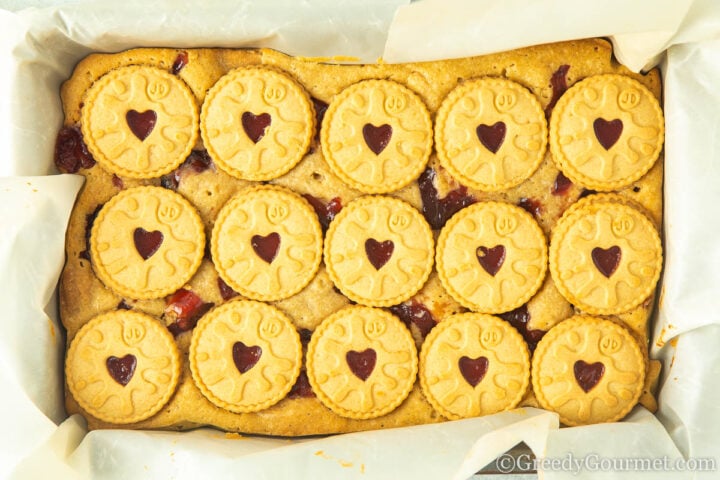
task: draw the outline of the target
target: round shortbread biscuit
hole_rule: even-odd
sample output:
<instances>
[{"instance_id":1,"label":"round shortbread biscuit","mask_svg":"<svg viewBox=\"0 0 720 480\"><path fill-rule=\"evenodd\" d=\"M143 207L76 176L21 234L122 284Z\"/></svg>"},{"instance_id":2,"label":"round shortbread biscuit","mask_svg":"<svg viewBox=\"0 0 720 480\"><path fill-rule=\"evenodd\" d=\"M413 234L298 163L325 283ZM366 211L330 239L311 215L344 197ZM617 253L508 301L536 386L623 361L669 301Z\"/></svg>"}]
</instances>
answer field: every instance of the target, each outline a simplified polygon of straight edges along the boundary
<instances>
[{"instance_id":1,"label":"round shortbread biscuit","mask_svg":"<svg viewBox=\"0 0 720 480\"><path fill-rule=\"evenodd\" d=\"M193 380L204 396L217 406L236 413L260 411L275 404L287 395L299 376L302 360L302 346L299 335L292 323L279 309L263 303L244 300L235 300L217 307L201 318L193 332L189 355L190 366Z\"/></svg>"},{"instance_id":2,"label":"round shortbread biscuit","mask_svg":"<svg viewBox=\"0 0 720 480\"><path fill-rule=\"evenodd\" d=\"M176 291L189 281L199 267L204 254L205 236L202 220L192 205L183 196L162 187L144 186L123 190L112 198L103 206L93 223L90 239L90 252L95 272L105 285L125 297L136 299L160 298Z\"/></svg>"},{"instance_id":3,"label":"round shortbread biscuit","mask_svg":"<svg viewBox=\"0 0 720 480\"><path fill-rule=\"evenodd\" d=\"M94 158L107 170L118 175L134 178L155 178L168 173L180 165L190 153L198 138L198 109L195 98L190 89L182 80L161 69L147 66L126 66L111 71L95 82L86 93L81 113L81 130L88 149Z\"/></svg>"},{"instance_id":4,"label":"round shortbread biscuit","mask_svg":"<svg viewBox=\"0 0 720 480\"><path fill-rule=\"evenodd\" d=\"M623 75L608 74L593 76L577 83L565 92L554 108L551 116L549 142L553 159L566 176L574 182L587 188L603 191L616 190L631 184L648 172L660 155L664 139L664 120L662 110L657 100L649 90L636 80Z\"/></svg>"},{"instance_id":5,"label":"round shortbread biscuit","mask_svg":"<svg viewBox=\"0 0 720 480\"><path fill-rule=\"evenodd\" d=\"M526 303L543 283L547 268L547 252L545 236L533 216L519 206L498 202L479 202L464 208L450 219L440 233L437 244L436 267L443 286L460 303L471 310L487 313L502 313L510 311Z\"/></svg>"},{"instance_id":6,"label":"round shortbread biscuit","mask_svg":"<svg viewBox=\"0 0 720 480\"><path fill-rule=\"evenodd\" d=\"M239 179L258 181L274 179L288 172L301 160L307 151L314 134L315 126L315 116L311 100L303 88L287 74L270 68L248 67L234 70L222 77L208 92L202 107L200 123L201 134L205 147L216 164L227 173Z\"/></svg>"},{"instance_id":7,"label":"round shortbread biscuit","mask_svg":"<svg viewBox=\"0 0 720 480\"><path fill-rule=\"evenodd\" d=\"M552 234L549 252L549 261L551 276L560 293L571 303L586 313L610 315L624 313L641 304L652 294L659 279L663 260L661 239L653 224L643 213L629 205L611 200L598 199L585 202L562 217Z\"/></svg>"},{"instance_id":8,"label":"round shortbread biscuit","mask_svg":"<svg viewBox=\"0 0 720 480\"><path fill-rule=\"evenodd\" d=\"M213 261L221 278L236 291L248 298L265 301L274 301L287 298L299 292L310 282L317 272L322 258L322 230L313 207L304 199L288 189L275 186L259 186L241 191L225 204L218 215L212 231L211 250Z\"/></svg>"},{"instance_id":9,"label":"round shortbread biscuit","mask_svg":"<svg viewBox=\"0 0 720 480\"><path fill-rule=\"evenodd\" d=\"M320 134L323 155L334 173L347 184L365 193L386 193L397 190L407 185L419 176L427 164L432 148L432 123L429 112L419 96L406 87L390 80L366 80L350 86L334 97L325 113Z\"/></svg>"},{"instance_id":10,"label":"round shortbread biscuit","mask_svg":"<svg viewBox=\"0 0 720 480\"><path fill-rule=\"evenodd\" d=\"M526 342L516 329L507 322L491 315L476 313L465 313L448 316L431 331L423 345L420 357L420 381L424 394L435 409L446 418L457 419L496 413L516 407L526 393L530 380L530 357Z\"/></svg>"},{"instance_id":11,"label":"round shortbread biscuit","mask_svg":"<svg viewBox=\"0 0 720 480\"><path fill-rule=\"evenodd\" d=\"M308 378L313 389L322 403L340 416L361 419L375 418L389 413L399 406L413 388L418 370L417 353L412 335L402 322L385 310L360 306L349 306L331 315L315 330L309 343L306 362Z\"/></svg>"},{"instance_id":12,"label":"round shortbread biscuit","mask_svg":"<svg viewBox=\"0 0 720 480\"><path fill-rule=\"evenodd\" d=\"M349 298L358 303L373 306L392 306L407 300L420 290L427 280L432 270L434 241L431 229L421 214L409 204L396 198L379 196L366 196L352 202L343 208L331 223L325 238L324 255L327 271L335 285Z\"/></svg>"},{"instance_id":13,"label":"round shortbread biscuit","mask_svg":"<svg viewBox=\"0 0 720 480\"><path fill-rule=\"evenodd\" d=\"M635 406L643 390L646 364L642 350L635 339L625 328L610 320L576 315L552 328L538 344L532 359L532 380L533 390L540 405L544 408L558 413L562 423L572 426L621 420Z\"/></svg>"},{"instance_id":14,"label":"round shortbread biscuit","mask_svg":"<svg viewBox=\"0 0 720 480\"><path fill-rule=\"evenodd\" d=\"M118 310L97 316L82 327L73 339L67 353L65 368L66 380L70 392L84 410L102 421L119 424L133 423L149 418L162 409L175 391L180 375L181 359L172 335L158 320L145 314L126 310Z\"/></svg>"},{"instance_id":15,"label":"round shortbread biscuit","mask_svg":"<svg viewBox=\"0 0 720 480\"><path fill-rule=\"evenodd\" d=\"M499 78L482 78L464 82L449 93L438 110L435 126L435 138L436 148L441 164L461 183L483 191L497 191L513 187L521 183L534 173L545 155L547 142L547 124L543 110L539 102L531 92L516 82Z\"/></svg>"}]
</instances>

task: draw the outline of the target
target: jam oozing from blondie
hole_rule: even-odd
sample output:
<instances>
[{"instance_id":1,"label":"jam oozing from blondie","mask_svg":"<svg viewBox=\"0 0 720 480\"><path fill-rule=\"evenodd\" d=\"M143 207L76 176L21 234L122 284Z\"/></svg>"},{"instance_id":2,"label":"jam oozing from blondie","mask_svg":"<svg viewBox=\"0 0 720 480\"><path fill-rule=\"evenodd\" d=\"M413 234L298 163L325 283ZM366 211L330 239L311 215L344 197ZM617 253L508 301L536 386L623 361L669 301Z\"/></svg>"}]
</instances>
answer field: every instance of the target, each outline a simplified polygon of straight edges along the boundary
<instances>
[{"instance_id":1,"label":"jam oozing from blondie","mask_svg":"<svg viewBox=\"0 0 720 480\"><path fill-rule=\"evenodd\" d=\"M325 203L321 200L309 194L303 194L303 197L311 204L319 218L323 231L326 231L330 223L334 218L342 209L342 203L340 197L334 197L327 203Z\"/></svg>"},{"instance_id":2,"label":"jam oozing from blondie","mask_svg":"<svg viewBox=\"0 0 720 480\"><path fill-rule=\"evenodd\" d=\"M89 152L86 145L83 140L81 132L77 127L66 127L61 129L57 136L56 141L54 155L54 161L57 168L64 173L76 173L82 168L87 169L95 165L95 160Z\"/></svg>"},{"instance_id":3,"label":"jam oozing from blondie","mask_svg":"<svg viewBox=\"0 0 720 480\"><path fill-rule=\"evenodd\" d=\"M303 328L298 331L300 337L301 343L305 346L307 346L312 336L312 331L308 329Z\"/></svg>"},{"instance_id":4,"label":"jam oozing from blondie","mask_svg":"<svg viewBox=\"0 0 720 480\"><path fill-rule=\"evenodd\" d=\"M79 255L80 258L90 261L91 260L90 253L90 238L93 225L96 218L102 208L103 204L99 204L92 213L86 215L85 222L85 238L86 248Z\"/></svg>"},{"instance_id":5,"label":"jam oozing from blondie","mask_svg":"<svg viewBox=\"0 0 720 480\"><path fill-rule=\"evenodd\" d=\"M591 195L599 193L597 191L590 189L583 189L579 196L579 199L584 198Z\"/></svg>"},{"instance_id":6,"label":"jam oozing from blondie","mask_svg":"<svg viewBox=\"0 0 720 480\"><path fill-rule=\"evenodd\" d=\"M434 184L434 180L437 174L433 168L428 168L417 178L423 206L421 211L433 230L441 229L450 218L461 209L476 202L476 199L471 195L467 194L467 187L463 186L457 188L451 191L442 199L439 197L437 189Z\"/></svg>"},{"instance_id":7,"label":"jam oozing from blondie","mask_svg":"<svg viewBox=\"0 0 720 480\"><path fill-rule=\"evenodd\" d=\"M427 307L421 303L415 300L410 301L390 307L389 310L408 326L409 329L412 323L417 327L423 338L427 336L435 325L437 325L437 321Z\"/></svg>"},{"instance_id":8,"label":"jam oozing from blondie","mask_svg":"<svg viewBox=\"0 0 720 480\"><path fill-rule=\"evenodd\" d=\"M220 292L221 297L225 302L239 295L239 293L234 290L219 276L217 279L218 288Z\"/></svg>"},{"instance_id":9,"label":"jam oozing from blondie","mask_svg":"<svg viewBox=\"0 0 720 480\"><path fill-rule=\"evenodd\" d=\"M180 51L176 57L171 68L171 73L176 75L187 65L189 60L187 51Z\"/></svg>"},{"instance_id":10,"label":"jam oozing from blondie","mask_svg":"<svg viewBox=\"0 0 720 480\"><path fill-rule=\"evenodd\" d=\"M132 308L133 307L129 304L127 302L125 299L122 299L118 304L116 308L119 310L131 310Z\"/></svg>"},{"instance_id":11,"label":"jam oozing from blondie","mask_svg":"<svg viewBox=\"0 0 720 480\"><path fill-rule=\"evenodd\" d=\"M534 351L538 343L546 333L546 331L533 329L528 329L528 323L530 319L530 315L526 304L516 309L499 315L503 319L509 322L524 338L530 351Z\"/></svg>"},{"instance_id":12,"label":"jam oozing from blondie","mask_svg":"<svg viewBox=\"0 0 720 480\"><path fill-rule=\"evenodd\" d=\"M523 197L518 201L517 205L524 209L533 215L534 217L539 218L542 214L543 207L540 201L532 198L527 197Z\"/></svg>"},{"instance_id":13,"label":"jam oozing from blondie","mask_svg":"<svg viewBox=\"0 0 720 480\"><path fill-rule=\"evenodd\" d=\"M310 398L315 397L315 395L310 384L306 371L302 369L295 383L288 394L288 398Z\"/></svg>"},{"instance_id":14,"label":"jam oozing from blondie","mask_svg":"<svg viewBox=\"0 0 720 480\"><path fill-rule=\"evenodd\" d=\"M317 126L318 131L323 120L325 113L327 110L329 105L325 102L314 97L311 97L312 102L314 107Z\"/></svg>"},{"instance_id":15,"label":"jam oozing from blondie","mask_svg":"<svg viewBox=\"0 0 720 480\"><path fill-rule=\"evenodd\" d=\"M124 189L124 183L122 179L118 176L114 174L113 174L112 178L112 182L113 186L120 190Z\"/></svg>"},{"instance_id":16,"label":"jam oozing from blondie","mask_svg":"<svg viewBox=\"0 0 720 480\"><path fill-rule=\"evenodd\" d=\"M183 332L189 331L193 329L198 321L214 304L204 302L198 295L191 291L186 289L181 289L166 299L165 317L173 321L168 327L169 332L176 336Z\"/></svg>"},{"instance_id":17,"label":"jam oozing from blondie","mask_svg":"<svg viewBox=\"0 0 720 480\"><path fill-rule=\"evenodd\" d=\"M162 176L160 182L162 187L176 191L182 179L187 175L193 173L198 174L210 169L213 165L212 160L206 150L193 150L181 166L169 174Z\"/></svg>"},{"instance_id":18,"label":"jam oozing from blondie","mask_svg":"<svg viewBox=\"0 0 720 480\"><path fill-rule=\"evenodd\" d=\"M556 196L565 195L573 184L562 172L558 172L552 187L551 188L551 193Z\"/></svg>"},{"instance_id":19,"label":"jam oozing from blondie","mask_svg":"<svg viewBox=\"0 0 720 480\"><path fill-rule=\"evenodd\" d=\"M552 89L552 97L545 111L546 116L549 117L558 100L567 89L567 76L570 66L568 65L562 65L552 74L550 82Z\"/></svg>"}]
</instances>

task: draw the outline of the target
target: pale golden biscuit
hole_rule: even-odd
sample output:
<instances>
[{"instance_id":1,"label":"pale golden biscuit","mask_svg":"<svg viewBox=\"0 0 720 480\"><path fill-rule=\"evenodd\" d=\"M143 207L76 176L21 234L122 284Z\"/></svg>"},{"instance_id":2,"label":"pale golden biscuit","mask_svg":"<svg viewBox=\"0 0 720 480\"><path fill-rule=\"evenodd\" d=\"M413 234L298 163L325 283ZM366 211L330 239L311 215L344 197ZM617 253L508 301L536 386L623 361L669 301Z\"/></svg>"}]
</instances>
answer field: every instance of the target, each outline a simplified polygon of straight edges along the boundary
<instances>
[{"instance_id":1,"label":"pale golden biscuit","mask_svg":"<svg viewBox=\"0 0 720 480\"><path fill-rule=\"evenodd\" d=\"M235 300L216 308L203 317L194 330L190 348L189 359L193 380L204 396L217 406L236 413L260 411L276 403L286 396L298 377L302 361L302 347L298 333L290 320L276 308L260 302L241 300Z\"/></svg>"},{"instance_id":2,"label":"pale golden biscuit","mask_svg":"<svg viewBox=\"0 0 720 480\"><path fill-rule=\"evenodd\" d=\"M244 296L255 300L274 301L290 297L304 288L312 279L317 272L322 258L322 231L314 210L303 198L285 188L273 186L260 186L243 190L232 198L221 210L213 228L211 244L212 257L218 273L227 284Z\"/></svg>"},{"instance_id":3,"label":"pale golden biscuit","mask_svg":"<svg viewBox=\"0 0 720 480\"><path fill-rule=\"evenodd\" d=\"M662 249L660 237L652 223L644 214L632 207L621 203L597 200L590 202L566 215L553 232L549 254L551 275L560 293L571 303L585 312L595 314L620 314L628 311L644 302L652 293L659 279L662 266Z\"/></svg>"},{"instance_id":4,"label":"pale golden biscuit","mask_svg":"<svg viewBox=\"0 0 720 480\"><path fill-rule=\"evenodd\" d=\"M240 179L259 181L276 178L291 170L304 156L314 135L315 117L311 102L304 89L285 73L267 68L250 67L237 69L225 75L209 90L202 107L201 116L201 135L208 152L218 166L229 174Z\"/></svg>"},{"instance_id":5,"label":"pale golden biscuit","mask_svg":"<svg viewBox=\"0 0 720 480\"><path fill-rule=\"evenodd\" d=\"M152 178L161 176L173 170L185 160L198 139L198 111L195 98L186 84L166 71L151 66L127 66L113 70L94 83L87 93L82 109L81 129L88 149L95 159L107 170L118 175L135 178Z\"/></svg>"},{"instance_id":6,"label":"pale golden biscuit","mask_svg":"<svg viewBox=\"0 0 720 480\"><path fill-rule=\"evenodd\" d=\"M448 95L438 111L435 126L435 140L437 153L441 163L460 183L484 191L498 191L520 184L534 173L545 155L547 140L547 124L543 110L535 96L524 87L510 80L489 77L463 82Z\"/></svg>"},{"instance_id":7,"label":"pale golden biscuit","mask_svg":"<svg viewBox=\"0 0 720 480\"><path fill-rule=\"evenodd\" d=\"M627 330L613 321L592 317L577 315L561 323L549 331L538 344L532 360L532 385L539 404L544 408L558 413L562 423L572 426L621 420L636 405L643 391L646 367L643 353L637 342Z\"/></svg>"},{"instance_id":8,"label":"pale golden biscuit","mask_svg":"<svg viewBox=\"0 0 720 480\"><path fill-rule=\"evenodd\" d=\"M127 189L117 194L103 206L94 222L90 239L90 253L95 271L104 284L124 296L135 299L150 299L163 297L181 288L196 272L204 256L205 236L202 221L192 205L180 195L160 187L147 186Z\"/></svg>"},{"instance_id":9,"label":"pale golden biscuit","mask_svg":"<svg viewBox=\"0 0 720 480\"><path fill-rule=\"evenodd\" d=\"M155 318L138 312L119 310L97 316L81 328L69 346L65 364L66 382L70 391L83 409L98 419L115 424L127 424L147 419L162 409L174 392L180 376L181 359L173 338L166 328Z\"/></svg>"},{"instance_id":10,"label":"pale golden biscuit","mask_svg":"<svg viewBox=\"0 0 720 480\"><path fill-rule=\"evenodd\" d=\"M520 207L500 202L479 202L460 211L450 219L442 230L438 239L436 257L437 270L444 287L458 302L473 310L486 313L503 313L519 307L532 297L542 284L547 270L547 248L544 234L530 214Z\"/></svg>"},{"instance_id":11,"label":"pale golden biscuit","mask_svg":"<svg viewBox=\"0 0 720 480\"><path fill-rule=\"evenodd\" d=\"M323 404L339 415L350 418L367 419L385 415L399 406L407 396L415 383L418 367L417 354L412 336L408 330L396 317L384 310L360 306L351 306L340 310L323 321L311 338L306 359L308 378L313 389Z\"/></svg>"},{"instance_id":12,"label":"pale golden biscuit","mask_svg":"<svg viewBox=\"0 0 720 480\"><path fill-rule=\"evenodd\" d=\"M324 157L335 174L349 185L365 193L388 193L402 188L418 177L427 163L432 148L432 122L426 107L420 98L408 88L395 82L387 80L367 80L348 87L335 97L325 113L320 135Z\"/></svg>"},{"instance_id":13,"label":"pale golden biscuit","mask_svg":"<svg viewBox=\"0 0 720 480\"><path fill-rule=\"evenodd\" d=\"M523 338L509 323L491 315L476 313L465 313L448 316L432 330L423 345L420 357L420 380L424 394L436 410L446 418L457 419L490 414L514 408L526 393L530 378L530 358L527 346Z\"/></svg>"},{"instance_id":14,"label":"pale golden biscuit","mask_svg":"<svg viewBox=\"0 0 720 480\"><path fill-rule=\"evenodd\" d=\"M575 212L587 205L597 202L610 202L622 204L633 208L644 214L648 219L652 221L656 229L659 227L653 218L653 215L644 207L638 203L624 196L614 193L598 193L596 194L592 194L579 199L565 210L562 215L558 220L554 228L559 229L565 220L571 216Z\"/></svg>"},{"instance_id":15,"label":"pale golden biscuit","mask_svg":"<svg viewBox=\"0 0 720 480\"><path fill-rule=\"evenodd\" d=\"M361 304L375 306L389 306L398 304L408 299L421 289L429 277L433 262L433 238L431 229L421 214L413 207L403 201L390 197L366 196L350 203L336 216L326 234L324 255L327 271L336 286L350 299Z\"/></svg>"},{"instance_id":16,"label":"pale golden biscuit","mask_svg":"<svg viewBox=\"0 0 720 480\"><path fill-rule=\"evenodd\" d=\"M589 188L602 191L616 190L632 183L647 173L660 155L664 138L664 120L662 110L657 100L649 90L636 80L622 75L598 75L586 79L574 85L559 100L553 111L550 122L550 147L553 158L559 167L572 181Z\"/></svg>"}]
</instances>

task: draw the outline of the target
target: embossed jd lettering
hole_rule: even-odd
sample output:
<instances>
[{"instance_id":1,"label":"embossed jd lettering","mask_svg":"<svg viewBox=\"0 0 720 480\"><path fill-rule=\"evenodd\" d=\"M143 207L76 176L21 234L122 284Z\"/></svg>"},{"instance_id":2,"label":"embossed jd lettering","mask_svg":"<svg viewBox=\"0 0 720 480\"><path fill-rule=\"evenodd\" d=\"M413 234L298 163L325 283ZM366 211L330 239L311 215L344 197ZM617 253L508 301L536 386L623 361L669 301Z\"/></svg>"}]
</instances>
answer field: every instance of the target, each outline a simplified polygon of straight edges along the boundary
<instances>
[{"instance_id":1,"label":"embossed jd lettering","mask_svg":"<svg viewBox=\"0 0 720 480\"><path fill-rule=\"evenodd\" d=\"M611 227L614 234L621 237L629 234L634 228L634 221L631 216L627 215L622 215L612 221Z\"/></svg>"},{"instance_id":2,"label":"embossed jd lettering","mask_svg":"<svg viewBox=\"0 0 720 480\"><path fill-rule=\"evenodd\" d=\"M621 92L618 98L618 102L620 107L625 110L629 110L636 107L640 102L641 97L639 92L634 89L626 89Z\"/></svg>"},{"instance_id":3,"label":"embossed jd lettering","mask_svg":"<svg viewBox=\"0 0 720 480\"><path fill-rule=\"evenodd\" d=\"M491 327L481 332L480 337L480 342L484 348L491 348L497 346L501 342L503 335L502 331L499 328Z\"/></svg>"},{"instance_id":4,"label":"embossed jd lettering","mask_svg":"<svg viewBox=\"0 0 720 480\"><path fill-rule=\"evenodd\" d=\"M140 324L136 322L129 322L124 326L122 335L124 341L128 346L132 346L143 340L146 332L144 327Z\"/></svg>"},{"instance_id":5,"label":"embossed jd lettering","mask_svg":"<svg viewBox=\"0 0 720 480\"><path fill-rule=\"evenodd\" d=\"M377 320L369 320L364 323L364 332L368 338L373 339L380 337L385 331L386 327L384 322Z\"/></svg>"},{"instance_id":6,"label":"embossed jd lettering","mask_svg":"<svg viewBox=\"0 0 720 480\"><path fill-rule=\"evenodd\" d=\"M278 320L274 319L266 319L261 323L259 327L260 333L263 338L272 338L276 337L282 332L283 326Z\"/></svg>"},{"instance_id":7,"label":"embossed jd lettering","mask_svg":"<svg viewBox=\"0 0 720 480\"><path fill-rule=\"evenodd\" d=\"M611 355L619 351L622 345L622 339L617 335L607 335L603 336L600 340L600 349L603 354L607 355Z\"/></svg>"},{"instance_id":8,"label":"embossed jd lettering","mask_svg":"<svg viewBox=\"0 0 720 480\"><path fill-rule=\"evenodd\" d=\"M391 215L389 219L389 224L391 231L396 232L402 231L410 225L410 218L406 215L401 213L397 213Z\"/></svg>"},{"instance_id":9,"label":"embossed jd lettering","mask_svg":"<svg viewBox=\"0 0 720 480\"><path fill-rule=\"evenodd\" d=\"M158 210L158 214L159 220L166 223L173 222L179 218L181 214L182 210L181 206L177 204L168 202L161 205Z\"/></svg>"},{"instance_id":10,"label":"embossed jd lettering","mask_svg":"<svg viewBox=\"0 0 720 480\"><path fill-rule=\"evenodd\" d=\"M494 102L496 109L501 112L505 112L513 108L517 102L517 98L514 92L508 90L504 90L496 95Z\"/></svg>"},{"instance_id":11,"label":"embossed jd lettering","mask_svg":"<svg viewBox=\"0 0 720 480\"><path fill-rule=\"evenodd\" d=\"M168 95L170 89L168 84L166 82L157 81L149 83L146 90L148 98L154 101L158 101L162 99Z\"/></svg>"},{"instance_id":12,"label":"embossed jd lettering","mask_svg":"<svg viewBox=\"0 0 720 480\"><path fill-rule=\"evenodd\" d=\"M514 217L508 216L502 216L497 219L495 224L496 232L501 235L505 236L510 234L516 230L517 226L517 221Z\"/></svg>"},{"instance_id":13,"label":"embossed jd lettering","mask_svg":"<svg viewBox=\"0 0 720 480\"><path fill-rule=\"evenodd\" d=\"M286 91L284 87L278 85L266 87L263 93L263 97L265 101L271 104L277 103L283 100L286 94Z\"/></svg>"},{"instance_id":14,"label":"embossed jd lettering","mask_svg":"<svg viewBox=\"0 0 720 480\"><path fill-rule=\"evenodd\" d=\"M268 207L268 218L273 224L277 224L286 218L289 212L286 206L281 204L275 204Z\"/></svg>"},{"instance_id":15,"label":"embossed jd lettering","mask_svg":"<svg viewBox=\"0 0 720 480\"><path fill-rule=\"evenodd\" d=\"M384 106L385 109L388 114L397 114L401 112L405 109L407 104L405 98L399 95L390 95L385 99Z\"/></svg>"}]
</instances>

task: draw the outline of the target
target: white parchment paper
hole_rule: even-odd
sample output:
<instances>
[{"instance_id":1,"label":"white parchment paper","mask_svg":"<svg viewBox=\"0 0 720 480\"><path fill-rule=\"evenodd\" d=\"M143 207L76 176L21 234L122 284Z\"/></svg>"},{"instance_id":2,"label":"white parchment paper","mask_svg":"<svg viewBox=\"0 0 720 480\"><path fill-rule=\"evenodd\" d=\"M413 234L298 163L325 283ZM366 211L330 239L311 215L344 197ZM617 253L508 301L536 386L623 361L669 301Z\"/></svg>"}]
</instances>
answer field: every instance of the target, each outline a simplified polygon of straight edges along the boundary
<instances>
[{"instance_id":1,"label":"white parchment paper","mask_svg":"<svg viewBox=\"0 0 720 480\"><path fill-rule=\"evenodd\" d=\"M720 363L720 296L716 282L720 268L720 147L720 88L720 3L713 0L429 0L408 4L406 0L321 1L273 0L251 2L125 0L120 8L115 1L76 2L54 7L0 13L0 177L0 261L2 328L0 339L0 406L5 415L0 442L0 476L12 478L357 478L466 478L520 441L525 441L539 458L566 460L566 468L547 462L539 465L543 478L636 478L639 472L612 468L607 472L591 461L632 457L667 459L663 472L651 467L647 478L712 478L718 473L696 473L677 461L701 457L714 458L716 470L720 469L720 389L715 384ZM557 415L533 409L443 424L302 440L255 438L228 439L221 433L207 429L184 433L125 431L95 431L88 434L80 417L65 418L62 400L62 359L64 343L54 307L53 290L63 263L64 226L82 180L78 176L57 175L51 161L55 136L63 118L57 89L77 61L91 51L116 51L139 46L263 46L302 56L353 56L364 62L426 60L487 53L541 43L594 36L610 36L618 59L636 71L659 62L663 70L666 124L665 242L666 260L658 317L652 336L652 355L664 361L659 412L656 417L639 407L622 423L558 429ZM668 465L685 467L685 471L669 471Z\"/></svg>"}]
</instances>

